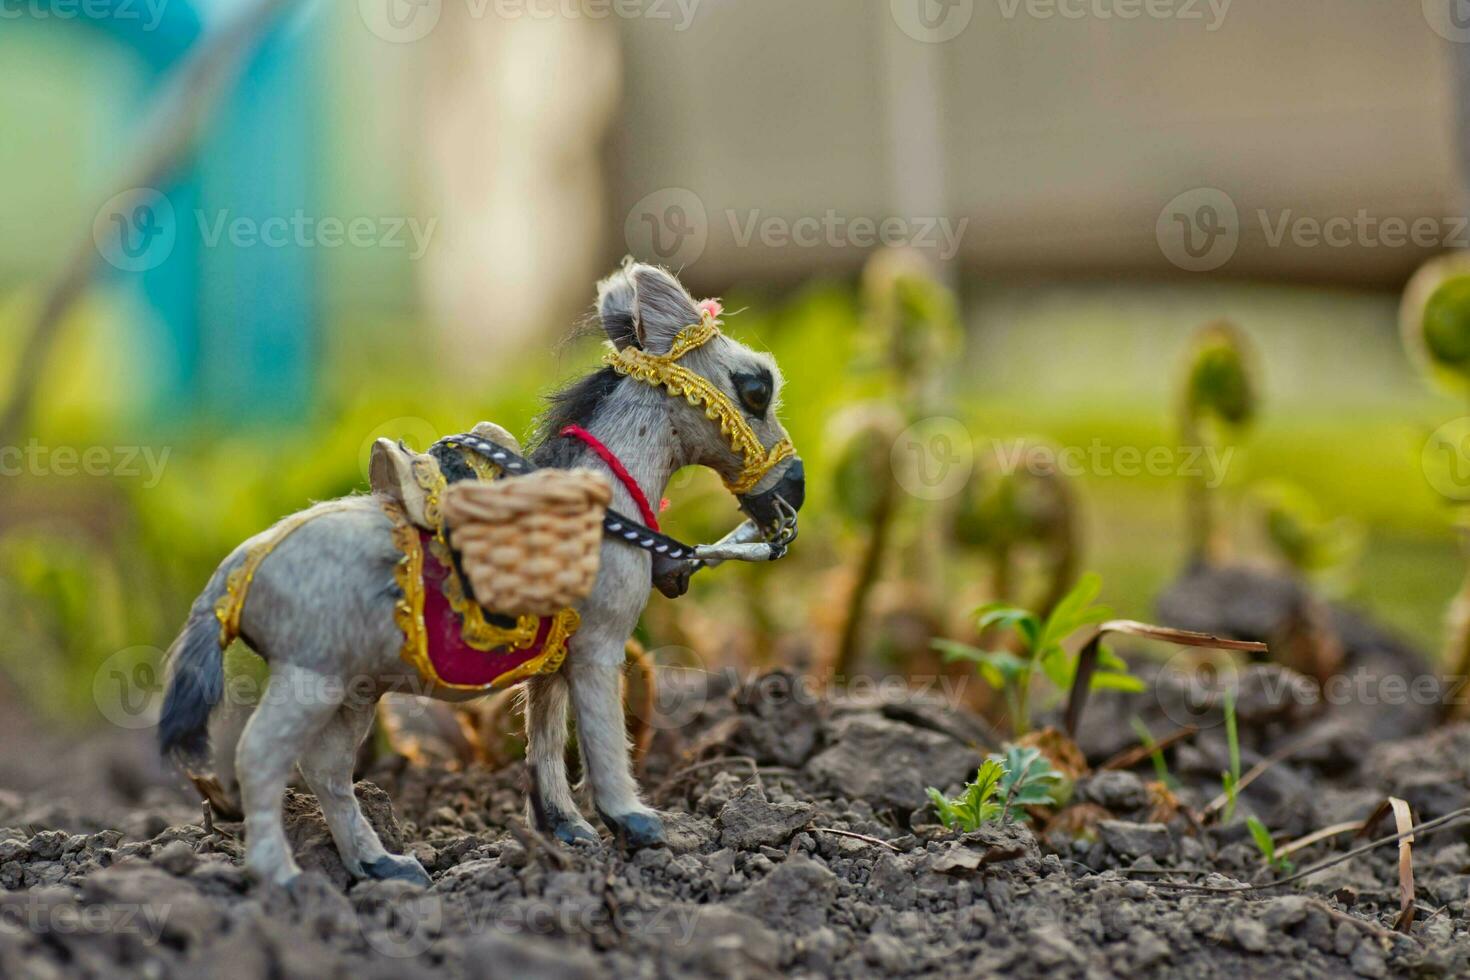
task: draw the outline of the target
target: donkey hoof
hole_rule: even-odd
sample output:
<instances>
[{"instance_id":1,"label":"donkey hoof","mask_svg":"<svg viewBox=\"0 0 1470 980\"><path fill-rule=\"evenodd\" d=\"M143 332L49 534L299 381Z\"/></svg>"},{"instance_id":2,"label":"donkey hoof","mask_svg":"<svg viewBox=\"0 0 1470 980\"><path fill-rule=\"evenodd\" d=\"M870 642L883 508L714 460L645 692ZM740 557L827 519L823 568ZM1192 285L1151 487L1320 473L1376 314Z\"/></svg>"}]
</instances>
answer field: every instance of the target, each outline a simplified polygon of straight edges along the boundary
<instances>
[{"instance_id":1,"label":"donkey hoof","mask_svg":"<svg viewBox=\"0 0 1470 980\"><path fill-rule=\"evenodd\" d=\"M377 880L402 880L428 888L432 883L431 878L418 860L410 856L385 855L377 860L363 864L363 872L367 877Z\"/></svg>"},{"instance_id":2,"label":"donkey hoof","mask_svg":"<svg viewBox=\"0 0 1470 980\"><path fill-rule=\"evenodd\" d=\"M599 811L602 820L619 840L623 841L631 849L640 849L665 845L667 841L663 823L660 817L651 811L645 812L635 812L615 817Z\"/></svg>"},{"instance_id":3,"label":"donkey hoof","mask_svg":"<svg viewBox=\"0 0 1470 980\"><path fill-rule=\"evenodd\" d=\"M552 835L563 844L571 845L578 841L598 842L600 838L592 827L583 820L567 820L557 823L552 829Z\"/></svg>"}]
</instances>

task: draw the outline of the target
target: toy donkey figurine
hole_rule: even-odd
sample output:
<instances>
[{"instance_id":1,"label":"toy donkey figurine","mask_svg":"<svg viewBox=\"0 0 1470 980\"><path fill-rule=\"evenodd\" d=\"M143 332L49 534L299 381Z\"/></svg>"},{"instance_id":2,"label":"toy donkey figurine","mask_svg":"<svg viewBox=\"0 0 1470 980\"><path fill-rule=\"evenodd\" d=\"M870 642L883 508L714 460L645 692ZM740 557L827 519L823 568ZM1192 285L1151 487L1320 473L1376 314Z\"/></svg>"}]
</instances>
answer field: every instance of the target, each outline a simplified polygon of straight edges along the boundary
<instances>
[{"instance_id":1,"label":"toy donkey figurine","mask_svg":"<svg viewBox=\"0 0 1470 980\"><path fill-rule=\"evenodd\" d=\"M662 820L641 800L630 768L621 689L625 644L639 620L652 581L670 596L682 595L694 570L726 560L771 560L785 554L804 495L804 469L776 415L781 377L773 360L720 333L717 302L696 303L671 274L653 267L630 263L599 286L599 318L612 347L606 366L553 396L528 461L505 431L489 425L442 441L421 457L383 441L373 450L374 493L318 504L244 543L216 571L170 651L170 680L160 725L161 747L194 770L216 740L215 776L231 803L237 790L247 838L246 865L259 876L288 884L299 872L283 830L281 805L294 764L314 791L347 869L358 876L429 881L416 859L388 854L353 794L353 763L382 693L397 690L460 701L515 682L525 682L531 821L564 841L597 836L575 804L563 758L570 701L591 799L607 828L633 848L663 843ZM566 485L549 488L547 522L530 515L542 545L504 548L477 527L502 501L485 496L495 487L528 486L549 471L582 471L571 496L584 495L593 508L592 578L570 608L536 614L492 606L486 597L498 595L494 558L519 555L542 585L558 577L555 556L563 546L552 511L569 499ZM717 545L691 549L659 533L653 508L676 469L697 463L717 471L750 520ZM269 663L270 679L256 706L225 692L223 648L238 637ZM568 542L588 526L585 508L568 518Z\"/></svg>"}]
</instances>

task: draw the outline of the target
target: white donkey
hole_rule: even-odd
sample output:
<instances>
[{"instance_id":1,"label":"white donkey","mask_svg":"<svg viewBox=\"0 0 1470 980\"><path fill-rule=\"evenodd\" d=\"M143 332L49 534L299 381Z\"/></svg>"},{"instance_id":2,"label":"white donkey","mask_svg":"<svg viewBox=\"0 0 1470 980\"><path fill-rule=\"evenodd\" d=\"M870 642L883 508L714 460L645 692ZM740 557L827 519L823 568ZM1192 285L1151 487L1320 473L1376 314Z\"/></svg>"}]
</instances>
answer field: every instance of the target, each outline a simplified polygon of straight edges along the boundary
<instances>
[{"instance_id":1,"label":"white donkey","mask_svg":"<svg viewBox=\"0 0 1470 980\"><path fill-rule=\"evenodd\" d=\"M376 700L391 690L425 693L421 674L408 663L401 619L403 553L392 506L376 493L323 503L242 544L216 571L170 651L171 674L159 732L162 750L186 763L207 759L215 706L215 772L228 793L238 792L245 820L247 867L260 876L288 885L300 873L284 833L280 806L295 764L316 796L347 869L357 876L430 881L414 858L389 854L363 815L352 790L355 752L371 727ZM697 304L672 275L658 268L629 263L599 286L599 318L613 348L607 366L553 395L530 460L537 467L589 467L613 475L612 516L650 514L646 501L660 501L673 472L687 465L705 465L720 474L750 519L740 540L772 535L785 520L789 532L804 497L804 471L776 415L781 381L775 361L718 332L717 304ZM592 801L607 828L633 848L663 843L661 818L641 800L630 767L621 689L625 645L646 603L652 580L668 595L681 595L701 558L670 561L608 532L594 589L576 608L581 620L561 669L526 679L530 821L564 841L597 836L578 810L564 763L568 705L575 709L580 752ZM257 703L243 705L226 690L221 646L238 635L268 663L271 677ZM432 688L435 697L456 701L482 693L462 685ZM745 557L736 549L697 551L700 557Z\"/></svg>"}]
</instances>

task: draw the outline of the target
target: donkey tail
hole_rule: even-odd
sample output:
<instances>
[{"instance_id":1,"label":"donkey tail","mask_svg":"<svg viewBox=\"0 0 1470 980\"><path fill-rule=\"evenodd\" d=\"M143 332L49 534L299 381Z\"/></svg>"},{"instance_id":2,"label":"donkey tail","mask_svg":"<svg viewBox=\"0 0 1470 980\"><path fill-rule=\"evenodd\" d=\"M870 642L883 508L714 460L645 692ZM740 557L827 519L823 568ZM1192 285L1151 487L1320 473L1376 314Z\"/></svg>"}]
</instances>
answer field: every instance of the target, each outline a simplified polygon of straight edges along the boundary
<instances>
[{"instance_id":1,"label":"donkey tail","mask_svg":"<svg viewBox=\"0 0 1470 980\"><path fill-rule=\"evenodd\" d=\"M215 614L215 605L225 593L228 570L237 563L235 555L214 573L204 592L195 600L184 629L168 650L169 680L158 727L159 746L162 753L185 762L207 759L209 750L209 717L223 695L224 671L220 624Z\"/></svg>"}]
</instances>

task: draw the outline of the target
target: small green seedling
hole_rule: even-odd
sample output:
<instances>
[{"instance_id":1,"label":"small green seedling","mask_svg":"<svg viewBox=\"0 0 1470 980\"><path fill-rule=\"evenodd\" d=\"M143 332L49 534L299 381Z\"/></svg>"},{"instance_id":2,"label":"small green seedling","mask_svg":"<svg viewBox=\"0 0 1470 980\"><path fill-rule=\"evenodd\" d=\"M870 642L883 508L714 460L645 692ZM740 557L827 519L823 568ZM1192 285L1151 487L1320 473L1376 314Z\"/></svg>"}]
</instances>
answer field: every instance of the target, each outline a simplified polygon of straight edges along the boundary
<instances>
[{"instance_id":1,"label":"small green seedling","mask_svg":"<svg viewBox=\"0 0 1470 980\"><path fill-rule=\"evenodd\" d=\"M1229 770L1221 773L1223 791L1227 801L1223 816L1223 822L1228 823L1233 817L1238 800L1238 793L1241 776L1241 765L1234 692L1228 689L1224 693L1224 701L1223 708L1229 754Z\"/></svg>"},{"instance_id":2,"label":"small green seedling","mask_svg":"<svg viewBox=\"0 0 1470 980\"><path fill-rule=\"evenodd\" d=\"M1130 718L1130 725L1139 738L1141 743L1149 752L1157 781L1172 789L1177 787L1177 783L1169 772L1166 760L1161 749L1158 749L1156 740L1142 719L1135 715Z\"/></svg>"},{"instance_id":3,"label":"small green seedling","mask_svg":"<svg viewBox=\"0 0 1470 980\"><path fill-rule=\"evenodd\" d=\"M1004 693L1016 737L1030 730L1030 693L1032 677L1039 668L1059 690L1069 690L1076 676L1078 657L1065 649L1064 642L1080 628L1105 622L1113 617L1109 607L1093 604L1101 588L1101 577L1089 572L1057 604L1045 619L1030 611L1000 603L992 603L975 610L981 631L996 627L1013 629L1019 640L1020 653L1003 650L981 650L964 643L941 639L932 642L947 662L966 661L975 663L983 680ZM1147 685L1129 674L1127 664L1105 647L1101 647L1097 671L1092 675L1090 688L1142 692Z\"/></svg>"},{"instance_id":4,"label":"small green seedling","mask_svg":"<svg viewBox=\"0 0 1470 980\"><path fill-rule=\"evenodd\" d=\"M927 793L943 825L949 829L970 832L1000 817L1005 808L1004 803L995 799L1007 774L1004 765L993 759L988 759L978 769L976 779L967 785L959 796L949 800L937 788L929 787Z\"/></svg>"},{"instance_id":5,"label":"small green seedling","mask_svg":"<svg viewBox=\"0 0 1470 980\"><path fill-rule=\"evenodd\" d=\"M1257 358L1245 334L1226 320L1205 325L1196 332L1189 355L1180 406L1180 434L1183 445L1208 448L1228 444L1250 427L1258 412ZM1219 560L1225 543L1217 524L1211 486L1202 474L1187 481L1188 555L1193 564Z\"/></svg>"},{"instance_id":6,"label":"small green seedling","mask_svg":"<svg viewBox=\"0 0 1470 980\"><path fill-rule=\"evenodd\" d=\"M1037 748L1008 745L1004 755L992 755L980 766L975 780L966 785L960 795L952 799L947 798L936 788L928 788L927 794L945 828L971 832L992 821L1009 822L1013 810L1031 806L1050 806L1056 803L1056 788L1065 778Z\"/></svg>"},{"instance_id":7,"label":"small green seedling","mask_svg":"<svg viewBox=\"0 0 1470 980\"><path fill-rule=\"evenodd\" d=\"M1279 874L1291 874L1295 869L1293 862L1277 855L1275 842L1269 829L1256 817L1249 816L1246 822L1254 841L1266 864Z\"/></svg>"},{"instance_id":8,"label":"small green seedling","mask_svg":"<svg viewBox=\"0 0 1470 980\"><path fill-rule=\"evenodd\" d=\"M1024 747L1012 744L1007 747L1004 757L994 755L987 761L1000 762L1006 771L1000 788L1003 795L1004 807L1001 817L1003 822L1007 819L1012 808L1022 808L1030 806L1052 806L1058 802L1057 792L1065 777L1051 765L1050 760L1034 747Z\"/></svg>"}]
</instances>

